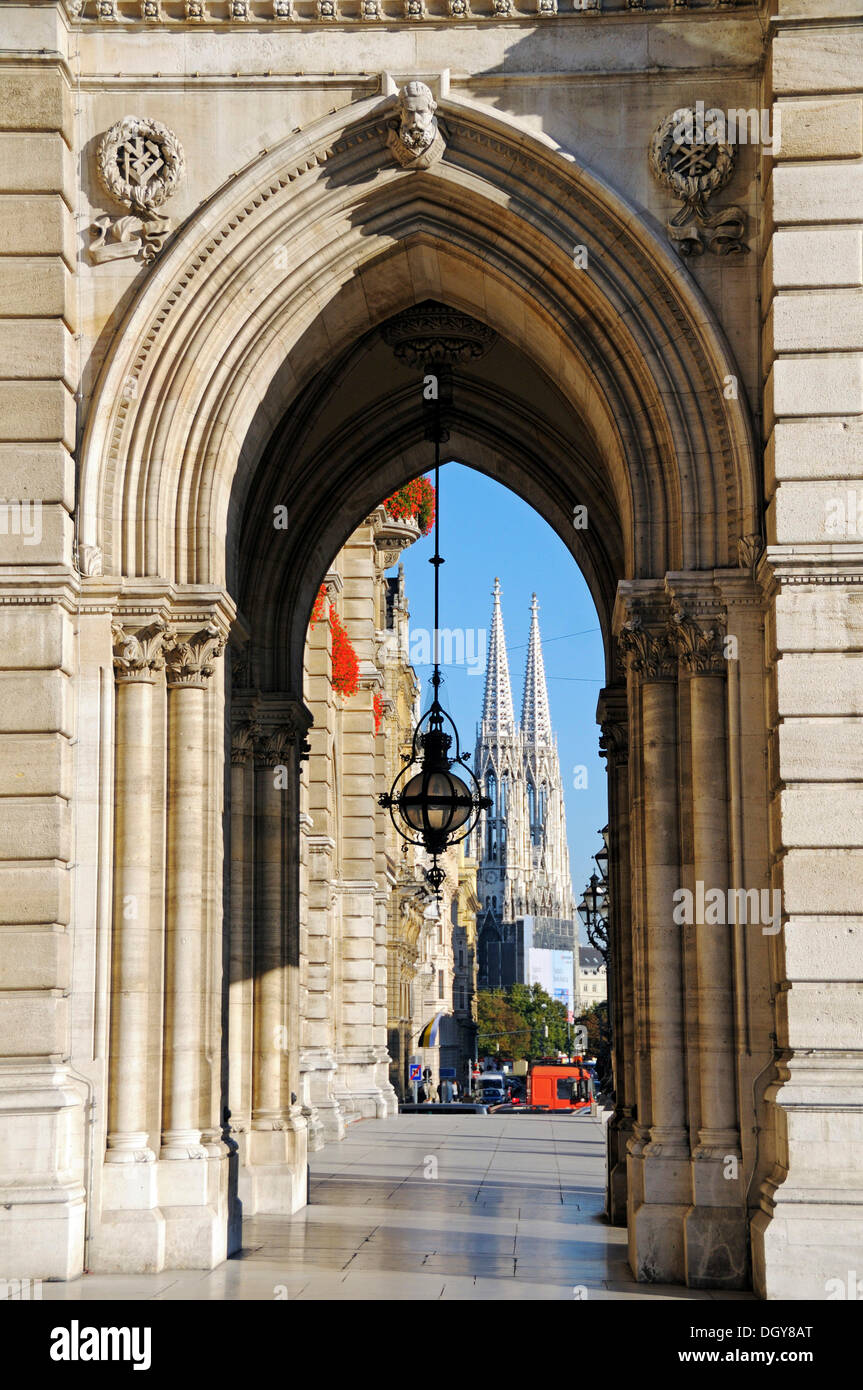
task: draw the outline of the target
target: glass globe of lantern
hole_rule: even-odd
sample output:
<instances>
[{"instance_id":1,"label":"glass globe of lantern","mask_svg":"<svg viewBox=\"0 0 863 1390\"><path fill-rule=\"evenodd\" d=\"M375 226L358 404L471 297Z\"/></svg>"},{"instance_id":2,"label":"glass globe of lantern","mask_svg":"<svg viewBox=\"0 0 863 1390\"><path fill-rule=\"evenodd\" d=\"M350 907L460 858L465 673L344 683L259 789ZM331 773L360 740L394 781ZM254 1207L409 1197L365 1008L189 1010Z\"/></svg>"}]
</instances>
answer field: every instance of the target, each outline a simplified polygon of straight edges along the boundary
<instances>
[{"instance_id":1,"label":"glass globe of lantern","mask_svg":"<svg viewBox=\"0 0 863 1390\"><path fill-rule=\"evenodd\" d=\"M463 826L470 816L473 803L470 791L462 780L446 769L423 770L410 779L399 798L399 806L405 821L420 835L430 831L435 835L448 835Z\"/></svg>"}]
</instances>

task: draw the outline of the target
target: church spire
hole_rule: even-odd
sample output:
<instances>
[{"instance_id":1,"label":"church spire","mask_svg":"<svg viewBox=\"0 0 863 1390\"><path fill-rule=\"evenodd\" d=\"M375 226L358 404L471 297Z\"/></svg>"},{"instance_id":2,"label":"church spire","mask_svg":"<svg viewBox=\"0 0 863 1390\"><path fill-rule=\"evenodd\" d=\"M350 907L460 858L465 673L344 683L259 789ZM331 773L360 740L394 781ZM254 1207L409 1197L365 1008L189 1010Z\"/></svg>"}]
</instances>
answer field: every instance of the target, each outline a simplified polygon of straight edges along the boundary
<instances>
[{"instance_id":1,"label":"church spire","mask_svg":"<svg viewBox=\"0 0 863 1390\"><path fill-rule=\"evenodd\" d=\"M525 678L521 724L523 736L527 744L551 744L551 721L538 618L538 599L534 592L531 605L531 622Z\"/></svg>"},{"instance_id":2,"label":"church spire","mask_svg":"<svg viewBox=\"0 0 863 1390\"><path fill-rule=\"evenodd\" d=\"M515 733L514 713L500 602L500 583L496 576L494 583L492 617L488 651L483 716L483 731L485 736L493 738L498 735L511 736Z\"/></svg>"}]
</instances>

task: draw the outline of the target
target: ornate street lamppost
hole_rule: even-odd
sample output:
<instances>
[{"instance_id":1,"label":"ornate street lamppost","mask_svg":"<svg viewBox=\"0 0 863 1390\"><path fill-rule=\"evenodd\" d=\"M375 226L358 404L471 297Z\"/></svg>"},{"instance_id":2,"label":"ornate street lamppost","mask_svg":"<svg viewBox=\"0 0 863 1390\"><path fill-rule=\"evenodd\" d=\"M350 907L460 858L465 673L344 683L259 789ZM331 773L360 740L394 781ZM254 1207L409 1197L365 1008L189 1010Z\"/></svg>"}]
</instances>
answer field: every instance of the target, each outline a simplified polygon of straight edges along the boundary
<instances>
[{"instance_id":1,"label":"ornate street lamppost","mask_svg":"<svg viewBox=\"0 0 863 1390\"><path fill-rule=\"evenodd\" d=\"M386 339L395 346L398 355L414 364L423 357L435 386L431 427L426 436L434 439L435 551L430 561L434 568L434 641L432 685L433 697L429 708L415 727L410 752L404 755L405 766L398 773L389 792L379 795L379 805L388 808L397 833L408 843L424 848L433 861L425 877L438 895L446 874L438 861L448 848L468 838L483 810L491 807L468 764L470 753L461 754L457 727L438 699L441 685L439 638L439 571L444 562L440 552L440 447L449 437L441 418L442 386L449 388L450 370L442 341L453 335L453 321L459 317L462 334L465 320L443 307L428 303L419 307L418 314L424 317L418 331L413 321L406 332L401 323L390 329ZM428 345L435 332L439 336L433 346ZM418 763L420 771L410 774ZM464 352L464 338L458 348Z\"/></svg>"}]
</instances>

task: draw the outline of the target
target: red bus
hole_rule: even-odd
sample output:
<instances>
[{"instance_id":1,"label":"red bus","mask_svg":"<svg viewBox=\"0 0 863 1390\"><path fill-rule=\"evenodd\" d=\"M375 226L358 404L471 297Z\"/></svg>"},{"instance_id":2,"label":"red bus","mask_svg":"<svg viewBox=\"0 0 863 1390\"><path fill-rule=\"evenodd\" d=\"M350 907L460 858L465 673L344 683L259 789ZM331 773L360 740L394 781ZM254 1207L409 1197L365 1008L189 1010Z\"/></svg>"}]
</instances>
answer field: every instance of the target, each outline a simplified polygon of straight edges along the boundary
<instances>
[{"instance_id":1,"label":"red bus","mask_svg":"<svg viewBox=\"0 0 863 1390\"><path fill-rule=\"evenodd\" d=\"M537 1063L531 1067L528 1076L528 1104L547 1106L553 1110L582 1110L590 1106L593 1096L593 1085L591 1076L587 1069L577 1063L567 1064Z\"/></svg>"}]
</instances>

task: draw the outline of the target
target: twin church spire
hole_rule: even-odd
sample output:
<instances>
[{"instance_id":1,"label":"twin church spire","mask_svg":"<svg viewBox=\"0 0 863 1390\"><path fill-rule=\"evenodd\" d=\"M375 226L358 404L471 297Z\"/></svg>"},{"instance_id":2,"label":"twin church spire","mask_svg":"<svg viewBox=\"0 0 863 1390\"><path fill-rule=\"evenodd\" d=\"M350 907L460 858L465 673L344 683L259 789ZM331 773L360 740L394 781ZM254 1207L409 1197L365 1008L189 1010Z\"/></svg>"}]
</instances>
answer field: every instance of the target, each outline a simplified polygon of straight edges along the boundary
<instances>
[{"instance_id":1,"label":"twin church spire","mask_svg":"<svg viewBox=\"0 0 863 1390\"><path fill-rule=\"evenodd\" d=\"M499 579L495 577L483 707L482 736L487 739L515 737L516 729L500 598L501 592ZM552 744L550 713L539 625L537 596L533 593L531 605L531 620L521 713L521 732L526 743L533 744Z\"/></svg>"},{"instance_id":2,"label":"twin church spire","mask_svg":"<svg viewBox=\"0 0 863 1390\"><path fill-rule=\"evenodd\" d=\"M482 719L479 726L474 771L491 805L481 816L475 835L479 893L484 911L503 924L527 915L568 921L575 916L566 835L563 789L556 746L553 737L536 598L533 594L520 723L516 725L502 614L500 582L495 578Z\"/></svg>"}]
</instances>

